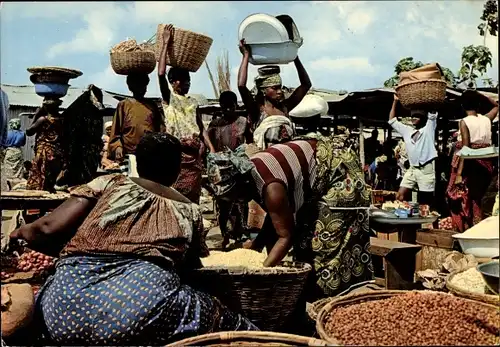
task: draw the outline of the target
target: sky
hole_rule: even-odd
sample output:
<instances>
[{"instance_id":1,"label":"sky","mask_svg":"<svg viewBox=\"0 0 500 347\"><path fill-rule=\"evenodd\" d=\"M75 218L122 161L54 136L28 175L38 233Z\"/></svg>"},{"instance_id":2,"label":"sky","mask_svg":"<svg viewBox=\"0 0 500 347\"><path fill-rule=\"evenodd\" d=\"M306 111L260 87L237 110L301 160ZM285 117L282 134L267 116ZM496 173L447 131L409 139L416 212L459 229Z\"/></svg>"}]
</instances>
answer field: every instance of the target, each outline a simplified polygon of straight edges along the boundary
<instances>
[{"instance_id":1,"label":"sky","mask_svg":"<svg viewBox=\"0 0 500 347\"><path fill-rule=\"evenodd\" d=\"M61 66L81 70L84 75L69 82L72 86L85 87L91 83L106 90L129 95L124 76L116 75L110 67L109 51L112 46L128 38L134 38L138 41L148 40L155 33L159 23L171 23L175 26L208 35L214 40L207 59L209 66L215 71L217 57L227 50L231 69L231 87L236 90L236 78L241 58L238 48L238 28L242 20L253 13L266 13L272 15L289 14L294 20L305 42L298 52L315 88L353 91L384 86L383 82L394 74L394 65L402 58L411 56L424 62L437 62L457 73L460 66L460 55L464 46L483 44L483 39L477 31L484 2L480 0L457 0L453 1L262 1L238 1L126 2L5 2L0 5L0 81L5 84L30 85L29 74L26 69L32 66ZM198 72L192 74L191 93L202 94L209 98L215 98L206 67L202 66ZM485 43L493 53L493 65L488 72L488 76L498 81L498 43L496 38L490 36ZM283 84L293 88L300 84L293 64L281 65ZM147 96L160 96L155 72L150 75L151 81ZM250 65L248 87L252 87L257 68Z\"/></svg>"}]
</instances>

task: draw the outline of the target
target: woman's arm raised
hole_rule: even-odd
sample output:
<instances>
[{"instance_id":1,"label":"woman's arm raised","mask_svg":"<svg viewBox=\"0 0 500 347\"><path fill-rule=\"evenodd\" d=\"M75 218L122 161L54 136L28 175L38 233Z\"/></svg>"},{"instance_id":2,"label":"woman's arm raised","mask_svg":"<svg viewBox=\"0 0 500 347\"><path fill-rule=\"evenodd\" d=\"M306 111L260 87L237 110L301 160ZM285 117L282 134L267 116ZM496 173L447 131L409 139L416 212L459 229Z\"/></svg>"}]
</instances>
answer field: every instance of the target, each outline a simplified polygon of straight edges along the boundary
<instances>
[{"instance_id":1,"label":"woman's arm raised","mask_svg":"<svg viewBox=\"0 0 500 347\"><path fill-rule=\"evenodd\" d=\"M239 69L238 76L238 89L244 105L246 109L252 123L255 124L259 117L259 108L254 98L250 92L247 87L248 72L248 68L249 60L251 53L250 47L246 45L244 40L241 40L239 46L241 51L243 55L242 61Z\"/></svg>"},{"instance_id":2,"label":"woman's arm raised","mask_svg":"<svg viewBox=\"0 0 500 347\"><path fill-rule=\"evenodd\" d=\"M295 89L291 96L286 100L286 106L289 111L295 108L303 99L312 86L310 79L303 65L298 56L294 61L297 70L300 83L301 83L299 87Z\"/></svg>"}]
</instances>

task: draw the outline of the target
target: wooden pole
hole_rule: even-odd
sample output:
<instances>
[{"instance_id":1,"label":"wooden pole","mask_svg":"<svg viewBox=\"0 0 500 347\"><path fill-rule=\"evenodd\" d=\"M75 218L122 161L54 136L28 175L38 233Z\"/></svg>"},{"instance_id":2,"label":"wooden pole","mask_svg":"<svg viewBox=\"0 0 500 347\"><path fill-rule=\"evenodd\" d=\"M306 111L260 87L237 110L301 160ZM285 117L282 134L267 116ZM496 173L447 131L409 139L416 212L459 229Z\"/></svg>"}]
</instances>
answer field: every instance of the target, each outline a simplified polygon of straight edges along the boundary
<instances>
[{"instance_id":1,"label":"wooden pole","mask_svg":"<svg viewBox=\"0 0 500 347\"><path fill-rule=\"evenodd\" d=\"M363 123L361 118L359 116L359 129L360 133L359 136L360 160L362 168L364 169L365 165L364 145L364 137L363 132L364 134L364 128Z\"/></svg>"}]
</instances>

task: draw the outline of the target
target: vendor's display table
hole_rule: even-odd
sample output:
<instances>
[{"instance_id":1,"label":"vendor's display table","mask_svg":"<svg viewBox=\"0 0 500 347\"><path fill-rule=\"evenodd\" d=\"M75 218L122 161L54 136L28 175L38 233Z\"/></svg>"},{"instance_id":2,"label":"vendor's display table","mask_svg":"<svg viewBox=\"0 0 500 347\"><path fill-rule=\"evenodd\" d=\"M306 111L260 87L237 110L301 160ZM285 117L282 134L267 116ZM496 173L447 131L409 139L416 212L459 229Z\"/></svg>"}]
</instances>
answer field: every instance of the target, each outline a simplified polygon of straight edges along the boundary
<instances>
[{"instance_id":1,"label":"vendor's display table","mask_svg":"<svg viewBox=\"0 0 500 347\"><path fill-rule=\"evenodd\" d=\"M387 218L375 216L370 216L370 227L377 232L377 235L384 234L390 234L397 235L397 237L389 237L388 239L392 241L407 242L405 243L416 244L416 234L417 230L421 229L423 224L432 224L439 218L435 216L422 218L418 217L400 218Z\"/></svg>"},{"instance_id":2,"label":"vendor's display table","mask_svg":"<svg viewBox=\"0 0 500 347\"><path fill-rule=\"evenodd\" d=\"M0 205L2 210L27 210L34 209L42 211L47 211L55 209L61 204L68 199L70 195L67 193L61 192L55 193L51 193L44 191L24 190L22 191L13 191L1 192L1 201Z\"/></svg>"}]
</instances>

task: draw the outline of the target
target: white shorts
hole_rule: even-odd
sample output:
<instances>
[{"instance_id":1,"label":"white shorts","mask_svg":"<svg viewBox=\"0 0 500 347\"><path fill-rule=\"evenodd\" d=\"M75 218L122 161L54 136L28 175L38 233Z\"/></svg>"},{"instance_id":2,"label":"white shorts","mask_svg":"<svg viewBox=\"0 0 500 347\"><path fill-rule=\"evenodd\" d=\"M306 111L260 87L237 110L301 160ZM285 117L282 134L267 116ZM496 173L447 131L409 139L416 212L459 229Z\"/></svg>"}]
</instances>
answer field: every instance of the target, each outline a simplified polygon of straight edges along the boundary
<instances>
[{"instance_id":1,"label":"white shorts","mask_svg":"<svg viewBox=\"0 0 500 347\"><path fill-rule=\"evenodd\" d=\"M423 192L435 192L435 184L436 180L435 175L435 161L429 163L424 166L419 168L411 166L405 173L402 180L400 186L408 189L412 190L418 187L418 191Z\"/></svg>"}]
</instances>

